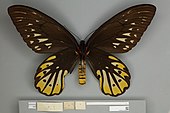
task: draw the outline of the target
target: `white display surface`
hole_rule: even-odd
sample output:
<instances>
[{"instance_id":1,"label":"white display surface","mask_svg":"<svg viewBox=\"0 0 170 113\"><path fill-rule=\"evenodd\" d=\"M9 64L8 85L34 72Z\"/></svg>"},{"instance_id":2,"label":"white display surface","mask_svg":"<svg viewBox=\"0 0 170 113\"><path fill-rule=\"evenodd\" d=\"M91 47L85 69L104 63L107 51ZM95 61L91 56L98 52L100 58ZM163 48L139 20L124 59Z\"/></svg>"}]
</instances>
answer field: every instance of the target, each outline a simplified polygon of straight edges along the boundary
<instances>
[{"instance_id":1,"label":"white display surface","mask_svg":"<svg viewBox=\"0 0 170 113\"><path fill-rule=\"evenodd\" d=\"M170 30L169 28L170 24L170 0L98 0L0 0L0 71L0 112L5 113L19 113L18 104L18 100L21 99L113 99L111 100L120 99L142 99L146 100L147 106L147 113L168 113L170 109L170 60L170 38L169 34ZM151 24L136 47L127 53L117 55L127 66L131 74L131 86L124 94L118 97L114 97L106 96L100 91L99 84L89 68L87 68L87 84L81 87L78 83L78 77L77 66L74 70L72 74L67 76L65 80L65 88L60 96L47 97L39 93L34 87L34 76L37 68L40 64L48 55L43 55L35 53L26 45L19 34L16 30L10 18L7 13L7 8L12 5L17 4L27 5L35 8L41 11L55 19L80 38L83 39L90 33L95 30L104 22L119 12L131 6L146 3L154 4L157 8L156 14Z\"/></svg>"}]
</instances>

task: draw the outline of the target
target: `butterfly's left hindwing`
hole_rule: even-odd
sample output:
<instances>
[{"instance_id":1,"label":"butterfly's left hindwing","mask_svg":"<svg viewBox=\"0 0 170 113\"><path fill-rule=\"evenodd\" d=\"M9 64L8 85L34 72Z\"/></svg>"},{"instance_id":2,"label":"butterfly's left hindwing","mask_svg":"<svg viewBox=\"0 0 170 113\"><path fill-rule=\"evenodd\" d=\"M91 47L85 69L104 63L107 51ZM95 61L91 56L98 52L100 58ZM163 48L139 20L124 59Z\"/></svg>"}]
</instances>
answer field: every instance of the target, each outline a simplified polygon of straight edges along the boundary
<instances>
[{"instance_id":1,"label":"butterfly's left hindwing","mask_svg":"<svg viewBox=\"0 0 170 113\"><path fill-rule=\"evenodd\" d=\"M71 72L75 65L78 59L78 57L74 50L70 49L67 49L60 52L58 52L52 55L45 60L44 61L39 67L37 70L35 77L35 86L39 91L39 92L44 94L48 96L57 95L59 95L62 91L64 87L64 78L67 74Z\"/></svg>"},{"instance_id":2,"label":"butterfly's left hindwing","mask_svg":"<svg viewBox=\"0 0 170 113\"><path fill-rule=\"evenodd\" d=\"M104 94L112 96L117 96L122 94L129 88L130 84L130 74L127 68L123 62L122 62L117 58L111 54L110 54L99 49L94 48L94 49L91 50L87 57L88 61L89 64L96 78L99 80L100 86L101 89Z\"/></svg>"}]
</instances>

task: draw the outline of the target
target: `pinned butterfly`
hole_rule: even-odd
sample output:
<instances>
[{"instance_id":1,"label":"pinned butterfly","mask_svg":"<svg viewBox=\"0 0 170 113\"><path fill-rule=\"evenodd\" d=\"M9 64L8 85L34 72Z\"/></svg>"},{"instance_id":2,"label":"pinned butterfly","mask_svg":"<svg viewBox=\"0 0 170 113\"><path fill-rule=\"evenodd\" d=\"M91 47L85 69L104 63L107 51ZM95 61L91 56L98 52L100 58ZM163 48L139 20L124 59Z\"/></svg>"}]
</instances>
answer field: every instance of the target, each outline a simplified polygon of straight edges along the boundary
<instances>
[{"instance_id":1,"label":"pinned butterfly","mask_svg":"<svg viewBox=\"0 0 170 113\"><path fill-rule=\"evenodd\" d=\"M56 21L50 17L43 13L33 8L27 6L19 5L13 5L8 8L8 12L12 20L18 31L22 35L23 39L31 49L37 53L54 53L43 61L41 65L38 68L35 75L35 86L39 92L48 96L59 95L64 88L64 79L67 74L72 72L76 64L79 63L78 67L79 83L80 85L84 85L86 82L86 62L88 63L92 71L95 76L99 81L100 86L101 90L105 95L116 96L123 94L130 86L130 75L129 71L123 62L110 53L123 53L127 52L133 48L141 38L141 37L151 22L156 10L155 6L148 4L141 4L129 8L117 14L107 21L96 30L90 37L86 43L83 39L79 44L74 37L66 28Z\"/></svg>"}]
</instances>

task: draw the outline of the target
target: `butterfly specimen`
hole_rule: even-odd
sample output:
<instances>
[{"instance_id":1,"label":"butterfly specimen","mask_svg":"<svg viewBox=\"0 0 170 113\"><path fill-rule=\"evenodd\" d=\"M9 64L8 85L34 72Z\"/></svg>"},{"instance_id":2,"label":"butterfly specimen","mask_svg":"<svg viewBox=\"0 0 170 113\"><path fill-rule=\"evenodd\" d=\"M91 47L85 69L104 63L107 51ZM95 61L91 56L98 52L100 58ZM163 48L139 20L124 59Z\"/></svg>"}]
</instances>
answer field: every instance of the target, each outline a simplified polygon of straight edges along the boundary
<instances>
[{"instance_id":1,"label":"butterfly specimen","mask_svg":"<svg viewBox=\"0 0 170 113\"><path fill-rule=\"evenodd\" d=\"M23 39L31 49L37 53L54 53L43 61L38 68L35 75L35 86L39 92L48 96L59 95L63 91L64 85L64 79L67 74L72 72L76 64L79 63L78 68L79 82L80 86L86 83L86 62L88 63L92 71L95 76L99 81L100 86L101 90L105 95L116 96L123 94L130 86L130 74L128 69L123 62L110 53L123 53L127 52L133 48L141 38L141 37L151 22L156 10L155 6L148 4L141 4L128 8L114 16L99 27L90 37L86 43L83 39L78 43L74 37L66 28L56 21L50 17L43 13L33 8L27 6L19 5L13 5L8 8L8 12L16 28L23 38Z\"/></svg>"}]
</instances>

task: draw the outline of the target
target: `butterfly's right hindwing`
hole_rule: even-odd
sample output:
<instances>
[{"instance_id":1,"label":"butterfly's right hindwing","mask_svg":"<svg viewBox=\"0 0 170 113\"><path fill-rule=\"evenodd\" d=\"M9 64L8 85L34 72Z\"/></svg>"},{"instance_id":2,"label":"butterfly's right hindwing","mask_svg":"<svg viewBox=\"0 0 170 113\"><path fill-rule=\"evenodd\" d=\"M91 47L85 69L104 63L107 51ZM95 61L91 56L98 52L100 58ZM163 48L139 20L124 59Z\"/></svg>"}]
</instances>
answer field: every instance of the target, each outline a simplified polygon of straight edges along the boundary
<instances>
[{"instance_id":1,"label":"butterfly's right hindwing","mask_svg":"<svg viewBox=\"0 0 170 113\"><path fill-rule=\"evenodd\" d=\"M48 96L57 95L59 95L62 91L64 87L64 78L67 74L71 72L77 62L78 58L77 54L71 49L67 49L60 52L58 52L52 55L45 60L44 61L39 67L37 70L35 77L35 86L39 91L39 92Z\"/></svg>"},{"instance_id":2,"label":"butterfly's right hindwing","mask_svg":"<svg viewBox=\"0 0 170 113\"><path fill-rule=\"evenodd\" d=\"M123 94L129 87L130 85L130 74L127 68L124 63L114 56L113 55L103 51L99 49L93 48L89 53L87 57L88 61L88 63L90 66L95 76L99 81L100 87L102 91L105 95L116 96Z\"/></svg>"},{"instance_id":3,"label":"butterfly's right hindwing","mask_svg":"<svg viewBox=\"0 0 170 113\"><path fill-rule=\"evenodd\" d=\"M53 19L45 14L33 8L26 6L19 5L15 5L8 8L8 12L16 28L23 38L23 39L32 50L38 53L53 53L67 48L71 48L75 49L77 46L78 45L75 39L63 26Z\"/></svg>"}]
</instances>

